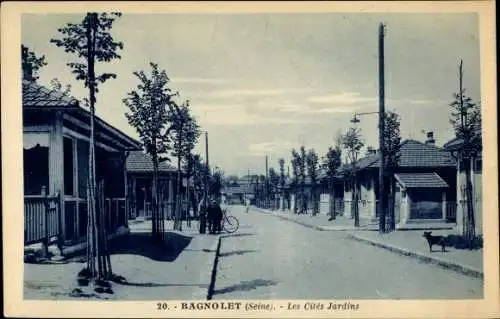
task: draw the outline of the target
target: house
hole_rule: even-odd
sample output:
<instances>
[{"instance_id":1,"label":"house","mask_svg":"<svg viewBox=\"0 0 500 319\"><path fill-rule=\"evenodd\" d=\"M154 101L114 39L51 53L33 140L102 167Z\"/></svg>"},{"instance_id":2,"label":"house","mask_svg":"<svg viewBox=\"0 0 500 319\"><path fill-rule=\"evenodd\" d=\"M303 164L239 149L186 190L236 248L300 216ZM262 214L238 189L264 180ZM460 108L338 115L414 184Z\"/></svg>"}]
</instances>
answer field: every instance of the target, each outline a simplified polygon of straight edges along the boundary
<instances>
[{"instance_id":1,"label":"house","mask_svg":"<svg viewBox=\"0 0 500 319\"><path fill-rule=\"evenodd\" d=\"M468 166L465 161L459 158L458 152L463 145L464 141L460 138L455 138L444 144L443 148L451 154L457 161L456 171L457 173L456 178L457 182L456 193L457 202L456 213L456 224L457 230L461 231L464 224L464 220L467 210L465 191L466 179L466 170L469 170L472 184L472 196L475 218L476 234L478 235L482 234L482 152L474 153L473 154ZM479 137L479 134L475 136Z\"/></svg>"},{"instance_id":2,"label":"house","mask_svg":"<svg viewBox=\"0 0 500 319\"><path fill-rule=\"evenodd\" d=\"M395 174L391 177L395 179L395 208L396 228L402 228L412 227L416 223L438 223L455 222L453 205L456 199L456 161L449 153L435 145L432 132L428 132L426 143L410 139L403 141L400 146L399 159ZM348 178L344 178L344 215L354 217L351 210L353 197L352 188L357 186L359 214L360 218L375 220L378 216L377 206L378 192L379 154L373 151L355 163L356 171L356 183L354 187ZM348 174L351 164L345 164L338 170L344 174Z\"/></svg>"},{"instance_id":3,"label":"house","mask_svg":"<svg viewBox=\"0 0 500 319\"><path fill-rule=\"evenodd\" d=\"M79 101L56 91L45 88L32 80L30 74L25 72L25 76L22 82L24 194L25 234L25 244L40 242L50 237L57 237L60 246L72 246L79 243L85 244L87 225L87 197L89 166L90 112L79 105ZM103 186L104 205L107 213L106 222L108 234L113 234L119 227L128 225L125 180L125 157L127 152L140 149L141 144L96 116L95 121L95 141L96 181Z\"/></svg>"},{"instance_id":4,"label":"house","mask_svg":"<svg viewBox=\"0 0 500 319\"><path fill-rule=\"evenodd\" d=\"M233 183L235 184L226 185L224 189L224 193L229 204L245 204L245 199L249 199L250 201L254 198L255 190L255 185L251 184L245 184Z\"/></svg>"},{"instance_id":5,"label":"house","mask_svg":"<svg viewBox=\"0 0 500 319\"><path fill-rule=\"evenodd\" d=\"M134 151L130 152L126 160L127 181L128 189L128 194L130 194L130 205L129 218L133 219L138 218L151 218L152 208L151 210L153 175L153 162L150 155L142 151ZM175 205L175 200L177 192L177 169L166 162L160 162L158 166L158 198L159 208L165 210L165 216L169 219L173 217ZM185 181L184 180L182 188L184 188Z\"/></svg>"},{"instance_id":6,"label":"house","mask_svg":"<svg viewBox=\"0 0 500 319\"><path fill-rule=\"evenodd\" d=\"M344 183L343 178L341 174L336 173L331 182L330 179L325 169L321 168L318 172L318 178L320 186L319 191L319 205L321 214L330 215L331 209L335 209L336 215L342 215L344 212Z\"/></svg>"}]
</instances>

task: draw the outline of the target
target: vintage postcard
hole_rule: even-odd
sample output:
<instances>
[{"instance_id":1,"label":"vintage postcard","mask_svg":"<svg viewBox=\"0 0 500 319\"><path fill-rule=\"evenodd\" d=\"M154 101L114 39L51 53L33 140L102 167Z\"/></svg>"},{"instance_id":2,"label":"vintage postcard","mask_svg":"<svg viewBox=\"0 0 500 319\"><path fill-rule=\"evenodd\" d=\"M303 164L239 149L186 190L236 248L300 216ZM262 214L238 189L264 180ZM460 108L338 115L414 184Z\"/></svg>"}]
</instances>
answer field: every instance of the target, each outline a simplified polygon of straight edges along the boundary
<instances>
[{"instance_id":1,"label":"vintage postcard","mask_svg":"<svg viewBox=\"0 0 500 319\"><path fill-rule=\"evenodd\" d=\"M72 2L60 3L11 2L2 4L2 167L4 291L5 316L46 317L445 317L499 317L498 182L495 35L495 13L493 1L425 2L376 2Z\"/></svg>"}]
</instances>

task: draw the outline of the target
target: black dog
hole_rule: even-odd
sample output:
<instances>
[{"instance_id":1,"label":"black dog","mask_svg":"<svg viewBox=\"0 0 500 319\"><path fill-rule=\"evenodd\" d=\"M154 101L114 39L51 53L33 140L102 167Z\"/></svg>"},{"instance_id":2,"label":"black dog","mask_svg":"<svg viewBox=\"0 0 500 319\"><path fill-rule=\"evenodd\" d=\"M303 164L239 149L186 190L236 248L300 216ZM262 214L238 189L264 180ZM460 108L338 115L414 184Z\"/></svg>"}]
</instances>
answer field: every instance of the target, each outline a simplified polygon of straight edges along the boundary
<instances>
[{"instance_id":1,"label":"black dog","mask_svg":"<svg viewBox=\"0 0 500 319\"><path fill-rule=\"evenodd\" d=\"M443 252L445 252L446 241L445 237L441 236L433 236L429 230L428 232L424 232L423 237L425 237L426 238L429 245L430 252L434 252L432 250L432 246L435 245L440 245L442 249L440 250Z\"/></svg>"}]
</instances>

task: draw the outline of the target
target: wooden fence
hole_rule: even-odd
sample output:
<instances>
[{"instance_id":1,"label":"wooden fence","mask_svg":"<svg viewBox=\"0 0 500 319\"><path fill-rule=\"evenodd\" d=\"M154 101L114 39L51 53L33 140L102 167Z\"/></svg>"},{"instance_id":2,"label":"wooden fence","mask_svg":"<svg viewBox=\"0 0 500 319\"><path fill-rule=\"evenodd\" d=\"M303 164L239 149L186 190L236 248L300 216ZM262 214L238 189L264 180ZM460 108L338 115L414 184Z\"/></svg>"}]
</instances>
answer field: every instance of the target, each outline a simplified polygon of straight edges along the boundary
<instances>
[{"instance_id":1,"label":"wooden fence","mask_svg":"<svg viewBox=\"0 0 500 319\"><path fill-rule=\"evenodd\" d=\"M457 202L446 202L446 220L449 222L456 222L457 204Z\"/></svg>"},{"instance_id":2,"label":"wooden fence","mask_svg":"<svg viewBox=\"0 0 500 319\"><path fill-rule=\"evenodd\" d=\"M44 242L48 243L52 237L59 236L61 233L61 217L60 200L59 195L52 196L36 195L26 195L24 198L24 244L27 245L40 242Z\"/></svg>"}]
</instances>

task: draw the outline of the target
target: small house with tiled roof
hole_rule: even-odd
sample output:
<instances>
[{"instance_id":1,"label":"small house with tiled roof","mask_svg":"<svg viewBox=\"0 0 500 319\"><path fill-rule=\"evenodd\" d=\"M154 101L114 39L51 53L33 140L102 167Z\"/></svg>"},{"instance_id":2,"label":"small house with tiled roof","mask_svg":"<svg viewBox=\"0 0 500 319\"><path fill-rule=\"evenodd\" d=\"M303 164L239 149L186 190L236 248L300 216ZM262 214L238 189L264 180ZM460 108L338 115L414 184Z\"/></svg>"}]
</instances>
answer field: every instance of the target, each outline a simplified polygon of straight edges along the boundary
<instances>
[{"instance_id":1,"label":"small house with tiled roof","mask_svg":"<svg viewBox=\"0 0 500 319\"><path fill-rule=\"evenodd\" d=\"M152 189L153 177L153 164L152 157L143 151L131 151L128 156L126 162L127 178L130 197L130 218L151 218ZM159 208L164 210L164 216L170 218L174 212L174 203L177 192L177 169L166 161L161 161L158 166L158 198ZM182 192L184 189L185 180L181 190Z\"/></svg>"},{"instance_id":2,"label":"small house with tiled roof","mask_svg":"<svg viewBox=\"0 0 500 319\"><path fill-rule=\"evenodd\" d=\"M456 161L449 153L434 144L434 140L431 133L425 143L409 139L402 142L400 148L398 164L394 176L389 177L395 181L394 205L396 224L397 228L411 227L411 224L424 222L444 224L448 221L454 221L453 211L448 203L454 203L456 199L455 189L456 185ZM379 162L380 157L378 153L373 152L355 163L356 177L356 185L358 193L358 205L360 218L371 219L375 220L378 216L377 210ZM352 217L352 204L353 196L351 184L347 178L344 182L344 215ZM339 173L346 174L350 168L351 164L345 164L339 169Z\"/></svg>"},{"instance_id":3,"label":"small house with tiled roof","mask_svg":"<svg viewBox=\"0 0 500 319\"><path fill-rule=\"evenodd\" d=\"M49 89L35 82L26 73L22 83L23 132L24 205L25 209L25 244L35 243L44 240L45 236L58 237L62 246L85 243L87 224L87 197L89 164L90 112L81 106L77 99L54 90ZM125 159L127 152L141 149L140 143L96 116L95 121L95 140L96 180L103 185L104 201L109 235L120 227L128 225L125 180ZM46 220L43 212L47 199L50 207Z\"/></svg>"}]
</instances>

